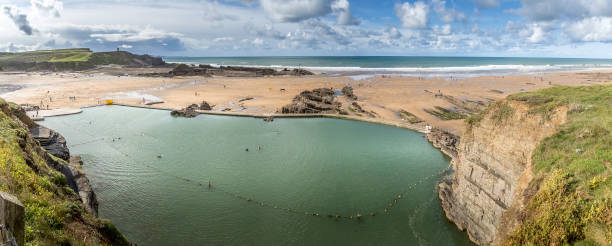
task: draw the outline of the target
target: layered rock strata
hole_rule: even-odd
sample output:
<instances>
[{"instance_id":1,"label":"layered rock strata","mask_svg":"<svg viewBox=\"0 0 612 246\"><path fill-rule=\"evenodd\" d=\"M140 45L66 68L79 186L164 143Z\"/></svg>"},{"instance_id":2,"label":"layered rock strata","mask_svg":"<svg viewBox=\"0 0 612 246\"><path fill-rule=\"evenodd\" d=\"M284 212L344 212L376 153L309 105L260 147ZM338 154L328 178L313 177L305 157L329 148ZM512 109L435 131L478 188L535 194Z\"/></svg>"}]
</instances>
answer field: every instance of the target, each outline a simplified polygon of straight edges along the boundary
<instances>
[{"instance_id":1,"label":"layered rock strata","mask_svg":"<svg viewBox=\"0 0 612 246\"><path fill-rule=\"evenodd\" d=\"M294 113L335 113L341 111L341 103L335 100L335 95L333 90L328 88L318 88L311 91L307 90L302 92L293 99L291 104L284 106L281 111L283 114Z\"/></svg>"},{"instance_id":2,"label":"layered rock strata","mask_svg":"<svg viewBox=\"0 0 612 246\"><path fill-rule=\"evenodd\" d=\"M501 243L509 233L519 225L519 215L530 197L527 187L534 176L531 157L538 143L558 130L559 126L567 120L567 108L561 107L546 117L529 111L529 107L521 102L509 101L497 105L503 105L504 113L490 107L482 117L480 121L467 126L457 148L457 155L454 159L455 175L451 182L444 182L439 185L439 197L447 217L461 229L466 230L471 240L480 245L496 245ZM447 149L452 157L453 150L441 142L442 150Z\"/></svg>"}]
</instances>

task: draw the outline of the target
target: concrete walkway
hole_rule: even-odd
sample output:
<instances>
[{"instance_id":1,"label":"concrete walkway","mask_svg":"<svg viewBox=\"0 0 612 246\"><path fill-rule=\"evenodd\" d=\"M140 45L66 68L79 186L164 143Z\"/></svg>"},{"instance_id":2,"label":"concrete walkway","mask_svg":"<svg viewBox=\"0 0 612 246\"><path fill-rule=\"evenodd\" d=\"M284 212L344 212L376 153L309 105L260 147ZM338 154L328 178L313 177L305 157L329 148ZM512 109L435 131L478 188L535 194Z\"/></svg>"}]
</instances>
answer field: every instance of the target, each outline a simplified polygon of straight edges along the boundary
<instances>
[{"instance_id":1,"label":"concrete walkway","mask_svg":"<svg viewBox=\"0 0 612 246\"><path fill-rule=\"evenodd\" d=\"M27 114L32 120L37 121L44 120L45 117L49 117L66 115L77 114L82 112L82 109L78 108L61 108L57 109L46 110L32 111L28 111L26 112Z\"/></svg>"}]
</instances>

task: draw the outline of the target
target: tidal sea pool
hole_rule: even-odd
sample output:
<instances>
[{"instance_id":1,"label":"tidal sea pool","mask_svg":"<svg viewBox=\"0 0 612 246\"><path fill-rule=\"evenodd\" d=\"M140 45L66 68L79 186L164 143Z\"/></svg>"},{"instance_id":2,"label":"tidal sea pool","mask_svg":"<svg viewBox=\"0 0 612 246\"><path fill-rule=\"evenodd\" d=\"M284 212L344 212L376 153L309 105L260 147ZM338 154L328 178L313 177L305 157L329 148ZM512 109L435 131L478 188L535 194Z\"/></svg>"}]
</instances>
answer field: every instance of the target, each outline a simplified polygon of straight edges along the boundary
<instances>
[{"instance_id":1,"label":"tidal sea pool","mask_svg":"<svg viewBox=\"0 0 612 246\"><path fill-rule=\"evenodd\" d=\"M116 106L86 108L81 114L46 118L41 124L57 131L66 138L72 155L81 155L85 170L98 197L100 216L111 220L129 240L140 245L472 245L467 236L446 219L437 196L437 185L450 160L430 145L421 133L393 127L345 120L316 118L279 119L269 122L254 118L204 115L189 119L171 117L168 111Z\"/></svg>"}]
</instances>

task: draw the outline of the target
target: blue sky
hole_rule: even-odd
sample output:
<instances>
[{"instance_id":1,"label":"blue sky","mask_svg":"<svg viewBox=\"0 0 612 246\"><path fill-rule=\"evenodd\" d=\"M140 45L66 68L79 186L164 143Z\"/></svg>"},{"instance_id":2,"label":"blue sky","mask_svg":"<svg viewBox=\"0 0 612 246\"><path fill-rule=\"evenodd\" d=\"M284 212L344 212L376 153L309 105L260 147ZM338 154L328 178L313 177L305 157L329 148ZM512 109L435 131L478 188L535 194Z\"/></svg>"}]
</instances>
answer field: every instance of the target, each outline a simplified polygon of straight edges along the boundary
<instances>
[{"instance_id":1,"label":"blue sky","mask_svg":"<svg viewBox=\"0 0 612 246\"><path fill-rule=\"evenodd\" d=\"M89 47L95 50L112 50L118 47L125 50L156 55L197 56L258 56L281 55L405 55L583 57L612 58L612 0L404 0L185 0L181 1L139 0L0 0L0 51L16 51L58 48Z\"/></svg>"}]
</instances>

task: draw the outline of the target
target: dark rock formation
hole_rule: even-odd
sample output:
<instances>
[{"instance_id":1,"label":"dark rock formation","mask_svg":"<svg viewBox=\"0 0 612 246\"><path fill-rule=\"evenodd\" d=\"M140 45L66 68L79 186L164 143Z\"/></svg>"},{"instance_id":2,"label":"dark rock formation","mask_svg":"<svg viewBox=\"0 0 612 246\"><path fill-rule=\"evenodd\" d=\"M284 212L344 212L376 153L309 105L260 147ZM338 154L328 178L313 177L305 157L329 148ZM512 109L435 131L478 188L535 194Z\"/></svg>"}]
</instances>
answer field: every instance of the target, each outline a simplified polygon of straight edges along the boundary
<instances>
[{"instance_id":1,"label":"dark rock formation","mask_svg":"<svg viewBox=\"0 0 612 246\"><path fill-rule=\"evenodd\" d=\"M86 175L84 171L80 168L83 164L82 159L79 156L75 157L70 157L70 163L69 168L72 176L72 180L76 186L77 190L75 190L79 195L83 204L84 204L87 211L96 217L98 217L98 203L96 195L91 186L89 180Z\"/></svg>"},{"instance_id":2,"label":"dark rock formation","mask_svg":"<svg viewBox=\"0 0 612 246\"><path fill-rule=\"evenodd\" d=\"M214 67L209 65L204 65L192 66L184 64L178 64L173 70L167 73L157 73L141 74L142 76L161 77L188 76L204 76L208 77L213 76L236 77L253 77L276 76L284 76L282 75L294 76L313 75L313 73L309 71L301 69L296 69L290 70L286 69L279 71L274 69L266 68L245 67L227 66Z\"/></svg>"},{"instance_id":3,"label":"dark rock formation","mask_svg":"<svg viewBox=\"0 0 612 246\"><path fill-rule=\"evenodd\" d=\"M276 75L283 75L298 76L302 76L313 75L315 74L307 70L301 69L297 69L289 70L285 68L283 70L276 72Z\"/></svg>"},{"instance_id":4,"label":"dark rock formation","mask_svg":"<svg viewBox=\"0 0 612 246\"><path fill-rule=\"evenodd\" d=\"M439 149L444 153L452 158L457 158L457 154L458 154L457 150L460 140L459 136L447 131L444 131L438 128L434 128L426 135L427 139L431 142L433 146Z\"/></svg>"},{"instance_id":5,"label":"dark rock formation","mask_svg":"<svg viewBox=\"0 0 612 246\"><path fill-rule=\"evenodd\" d=\"M199 109L202 110L212 110L212 108L206 101L202 101L202 103L200 105Z\"/></svg>"},{"instance_id":6,"label":"dark rock formation","mask_svg":"<svg viewBox=\"0 0 612 246\"><path fill-rule=\"evenodd\" d=\"M178 64L173 70L169 72L171 75L175 76L179 76L188 75L194 73L194 69L191 67L185 64Z\"/></svg>"},{"instance_id":7,"label":"dark rock formation","mask_svg":"<svg viewBox=\"0 0 612 246\"><path fill-rule=\"evenodd\" d=\"M356 102L352 102L351 105L352 109L357 112L362 113L366 113L365 109L364 111L363 108Z\"/></svg>"},{"instance_id":8,"label":"dark rock formation","mask_svg":"<svg viewBox=\"0 0 612 246\"><path fill-rule=\"evenodd\" d=\"M175 110L171 111L171 115L175 117L182 117L191 118L196 117L199 113L195 111L197 110L201 107L196 104L192 104L185 108L180 110Z\"/></svg>"},{"instance_id":9,"label":"dark rock formation","mask_svg":"<svg viewBox=\"0 0 612 246\"><path fill-rule=\"evenodd\" d=\"M245 97L247 98L242 98L238 100L238 102L242 102L255 99L254 97Z\"/></svg>"},{"instance_id":10,"label":"dark rock formation","mask_svg":"<svg viewBox=\"0 0 612 246\"><path fill-rule=\"evenodd\" d=\"M70 153L68 147L67 147L65 138L58 133L43 126L36 126L32 128L31 127L30 132L33 136L47 152L63 160L68 161L70 157Z\"/></svg>"},{"instance_id":11,"label":"dark rock formation","mask_svg":"<svg viewBox=\"0 0 612 246\"><path fill-rule=\"evenodd\" d=\"M283 114L296 113L335 113L341 111L340 107L341 105L340 103L334 100L334 93L332 89L326 88L319 88L311 91L307 90L302 92L293 99L292 103L287 105L283 107L281 111Z\"/></svg>"},{"instance_id":12,"label":"dark rock formation","mask_svg":"<svg viewBox=\"0 0 612 246\"><path fill-rule=\"evenodd\" d=\"M52 154L48 147L51 146L53 151L60 150L59 153L67 155L67 159L60 158L65 161L70 161L68 165L52 157L46 157L46 164L63 174L66 178L66 185L71 188L74 192L78 194L85 207L88 212L97 217L98 215L98 201L86 175L79 167L83 165L80 157L70 157L68 149L65 144L65 139L60 134L39 125L38 130L32 131L44 135L38 135L43 137L46 132L51 132L52 138L35 138L47 152L47 153ZM52 143L47 139L62 139L55 143ZM46 143L51 143L51 144L45 146L42 141L46 141ZM56 157L60 157L55 154L53 154ZM65 148L65 151L60 149Z\"/></svg>"},{"instance_id":13,"label":"dark rock formation","mask_svg":"<svg viewBox=\"0 0 612 246\"><path fill-rule=\"evenodd\" d=\"M350 86L344 86L342 89L342 94L348 98L355 100L357 100L357 96L353 94L353 88Z\"/></svg>"}]
</instances>

